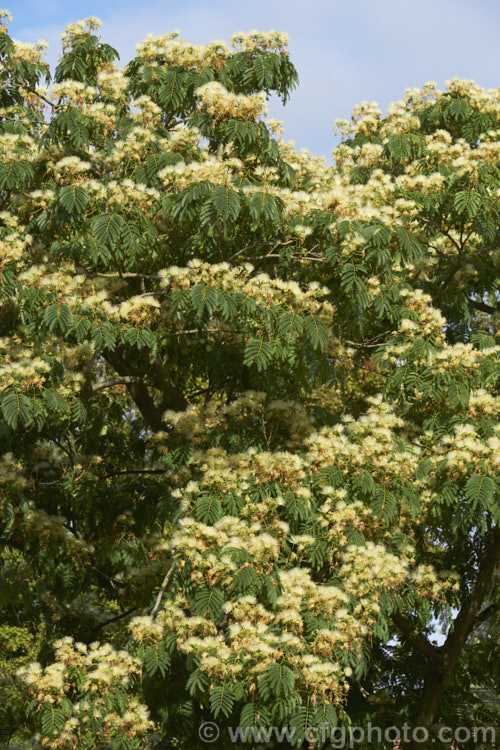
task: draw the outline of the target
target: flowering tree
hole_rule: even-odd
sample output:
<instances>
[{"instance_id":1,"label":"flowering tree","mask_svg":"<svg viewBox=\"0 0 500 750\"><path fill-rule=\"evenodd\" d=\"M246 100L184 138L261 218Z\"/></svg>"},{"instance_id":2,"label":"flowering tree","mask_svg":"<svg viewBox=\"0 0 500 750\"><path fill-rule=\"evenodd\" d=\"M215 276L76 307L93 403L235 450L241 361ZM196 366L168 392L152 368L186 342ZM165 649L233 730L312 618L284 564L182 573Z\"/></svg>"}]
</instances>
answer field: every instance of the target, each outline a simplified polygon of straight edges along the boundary
<instances>
[{"instance_id":1,"label":"flowering tree","mask_svg":"<svg viewBox=\"0 0 500 750\"><path fill-rule=\"evenodd\" d=\"M500 90L486 92L470 82L453 80L444 93L431 84L411 91L383 116L372 104L359 107L350 121L337 124L342 135L333 167L282 140L280 123L264 120L270 92L286 101L298 78L281 33L238 34L227 44L190 45L174 34L147 37L125 69L117 67L117 52L98 38L94 17L67 27L62 52L51 89L43 46L11 41L5 12L0 36L1 120L0 145L0 289L2 605L0 639L11 658L0 662L0 722L4 740L25 747L86 748L197 747L201 721L244 727L289 726L299 747L311 726L359 725L376 716L380 726L411 720L428 729L457 719L465 705L469 720L487 720L490 715L470 684L469 641L498 607L500 406L498 354L500 235ZM441 649L431 643L436 621L448 630ZM233 746L222 731L218 747Z\"/></svg>"}]
</instances>

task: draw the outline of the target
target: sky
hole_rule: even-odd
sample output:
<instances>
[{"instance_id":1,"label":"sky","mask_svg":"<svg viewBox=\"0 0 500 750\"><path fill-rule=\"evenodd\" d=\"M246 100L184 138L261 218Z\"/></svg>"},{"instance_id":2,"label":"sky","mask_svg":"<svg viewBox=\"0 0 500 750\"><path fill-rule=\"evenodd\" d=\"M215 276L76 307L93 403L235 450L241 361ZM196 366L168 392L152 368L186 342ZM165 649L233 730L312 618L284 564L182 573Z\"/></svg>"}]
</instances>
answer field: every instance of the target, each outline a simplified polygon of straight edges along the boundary
<instances>
[{"instance_id":1,"label":"sky","mask_svg":"<svg viewBox=\"0 0 500 750\"><path fill-rule=\"evenodd\" d=\"M233 33L253 29L287 31L290 35L290 55L299 73L300 83L284 109L277 99L270 102L269 116L283 120L286 138L294 140L296 146L329 158L336 142L332 128L336 118L348 119L354 105L366 100L377 102L382 109L403 96L406 88L421 87L426 81L436 81L441 89L447 80L454 77L472 79L487 89L500 87L500 45L497 38L500 25L500 2L495 0L396 0L258 0L74 0L13 0L6 7L14 18L9 32L15 38L28 43L43 39L51 43L50 62L54 61L60 50L59 36L67 24L95 14L103 22L100 36L118 50L123 64L133 57L136 43L151 33L162 34L178 29L185 40L199 45L215 39L229 40Z\"/></svg>"}]
</instances>

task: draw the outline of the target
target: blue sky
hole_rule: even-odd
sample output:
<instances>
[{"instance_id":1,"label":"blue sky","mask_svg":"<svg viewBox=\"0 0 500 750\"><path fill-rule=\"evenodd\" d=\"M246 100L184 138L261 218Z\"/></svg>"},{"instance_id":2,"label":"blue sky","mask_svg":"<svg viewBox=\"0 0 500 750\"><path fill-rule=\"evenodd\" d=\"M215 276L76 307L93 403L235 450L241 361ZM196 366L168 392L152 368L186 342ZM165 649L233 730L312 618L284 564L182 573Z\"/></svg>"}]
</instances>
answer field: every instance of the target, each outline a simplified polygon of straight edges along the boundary
<instances>
[{"instance_id":1,"label":"blue sky","mask_svg":"<svg viewBox=\"0 0 500 750\"><path fill-rule=\"evenodd\" d=\"M348 118L354 105L364 100L377 101L382 108L403 95L405 89L432 80L444 88L444 81L455 76L472 79L486 88L500 87L500 45L497 38L500 25L500 2L496 0L399 0L357 0L348 4L345 0L186 0L75 0L71 4L62 0L11 0L11 5L5 5L14 17L10 34L24 42L45 38L51 45L51 61L59 52L59 36L66 23L94 14L103 21L102 37L118 49L124 63L134 55L135 43L150 33L161 34L178 28L183 38L194 43L203 43L215 39L228 39L236 31L276 29L289 32L291 57L299 72L300 85L285 108L278 102L271 102L270 115L285 121L287 137L293 139L298 147L329 157L335 143L332 128L335 118Z\"/></svg>"}]
</instances>

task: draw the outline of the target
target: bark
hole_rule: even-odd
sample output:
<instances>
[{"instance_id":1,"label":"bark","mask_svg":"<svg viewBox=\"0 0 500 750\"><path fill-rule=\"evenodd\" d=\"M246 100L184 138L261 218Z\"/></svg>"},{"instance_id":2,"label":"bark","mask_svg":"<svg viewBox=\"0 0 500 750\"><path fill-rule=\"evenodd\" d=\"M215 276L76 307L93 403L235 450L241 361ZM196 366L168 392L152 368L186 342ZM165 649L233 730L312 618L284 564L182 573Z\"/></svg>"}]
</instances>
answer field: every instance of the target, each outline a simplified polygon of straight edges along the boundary
<instances>
[{"instance_id":1,"label":"bark","mask_svg":"<svg viewBox=\"0 0 500 750\"><path fill-rule=\"evenodd\" d=\"M126 379L126 388L149 427L156 432L163 430L165 426L163 422L162 413L164 408L171 408L177 411L184 411L188 404L182 392L166 379L156 363L152 373L149 373L149 378L163 394L167 405L162 408L157 406L145 382L146 378L138 369L134 367L126 360L121 351L118 349L114 351L104 350L103 355L108 362L120 376Z\"/></svg>"},{"instance_id":2,"label":"bark","mask_svg":"<svg viewBox=\"0 0 500 750\"><path fill-rule=\"evenodd\" d=\"M493 314L497 312L497 308L487 304L481 301L469 299L468 302L471 307L478 310L489 314Z\"/></svg>"},{"instance_id":3,"label":"bark","mask_svg":"<svg viewBox=\"0 0 500 750\"><path fill-rule=\"evenodd\" d=\"M439 648L430 643L425 636L415 631L415 630L411 621L399 612L395 612L392 616L393 621L400 631L423 655L428 661L431 661L437 657L439 653Z\"/></svg>"}]
</instances>

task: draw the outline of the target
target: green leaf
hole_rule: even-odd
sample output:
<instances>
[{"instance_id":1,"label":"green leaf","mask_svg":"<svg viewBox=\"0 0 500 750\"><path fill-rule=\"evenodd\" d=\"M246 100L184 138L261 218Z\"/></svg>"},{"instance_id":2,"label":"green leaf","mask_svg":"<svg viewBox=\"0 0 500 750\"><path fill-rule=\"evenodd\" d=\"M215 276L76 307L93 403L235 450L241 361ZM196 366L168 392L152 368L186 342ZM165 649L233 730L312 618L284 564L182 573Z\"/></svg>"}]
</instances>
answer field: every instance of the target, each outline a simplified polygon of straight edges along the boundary
<instances>
[{"instance_id":1,"label":"green leaf","mask_svg":"<svg viewBox=\"0 0 500 750\"><path fill-rule=\"evenodd\" d=\"M0 189L10 189L15 188L20 189L24 187L29 180L33 179L33 168L31 164L22 160L18 161L14 161L0 165Z\"/></svg>"},{"instance_id":2,"label":"green leaf","mask_svg":"<svg viewBox=\"0 0 500 750\"><path fill-rule=\"evenodd\" d=\"M303 331L304 324L303 320L298 313L293 311L289 312L288 311L281 314L278 321L278 332L281 337L291 336L294 338Z\"/></svg>"},{"instance_id":3,"label":"green leaf","mask_svg":"<svg viewBox=\"0 0 500 750\"><path fill-rule=\"evenodd\" d=\"M237 303L231 294L224 291L218 290L218 306L221 312L223 318L226 322L233 319L236 315L237 311Z\"/></svg>"},{"instance_id":4,"label":"green leaf","mask_svg":"<svg viewBox=\"0 0 500 750\"><path fill-rule=\"evenodd\" d=\"M431 459L423 459L418 465L417 469L415 473L415 480L419 481L427 477L432 467L432 463Z\"/></svg>"},{"instance_id":5,"label":"green leaf","mask_svg":"<svg viewBox=\"0 0 500 750\"><path fill-rule=\"evenodd\" d=\"M31 400L24 394L14 389L10 389L2 394L0 402L4 419L11 428L16 429L19 421L25 426L29 426L32 422L31 409Z\"/></svg>"},{"instance_id":6,"label":"green leaf","mask_svg":"<svg viewBox=\"0 0 500 750\"><path fill-rule=\"evenodd\" d=\"M146 670L150 676L154 675L158 670L161 674L164 677L170 665L170 658L168 654L164 649L163 645L160 643L157 648L149 646L146 648L144 656L144 663Z\"/></svg>"},{"instance_id":7,"label":"green leaf","mask_svg":"<svg viewBox=\"0 0 500 750\"><path fill-rule=\"evenodd\" d=\"M278 576L274 577L271 575L265 574L263 577L263 588L262 588L264 596L267 601L269 607L273 610L277 609L278 598L282 591L282 589Z\"/></svg>"},{"instance_id":8,"label":"green leaf","mask_svg":"<svg viewBox=\"0 0 500 750\"><path fill-rule=\"evenodd\" d=\"M233 585L235 590L242 593L248 592L253 589L258 579L257 573L253 567L245 566L238 571L234 577Z\"/></svg>"},{"instance_id":9,"label":"green leaf","mask_svg":"<svg viewBox=\"0 0 500 750\"><path fill-rule=\"evenodd\" d=\"M259 221L262 220L278 225L281 220L281 215L275 197L268 193L262 192L258 192L252 196L248 204L251 216L255 225L258 225Z\"/></svg>"},{"instance_id":10,"label":"green leaf","mask_svg":"<svg viewBox=\"0 0 500 750\"><path fill-rule=\"evenodd\" d=\"M195 669L189 676L186 683L186 688L191 696L195 696L198 694L203 694L206 690L209 684L209 680L206 674L199 669Z\"/></svg>"},{"instance_id":11,"label":"green leaf","mask_svg":"<svg viewBox=\"0 0 500 750\"><path fill-rule=\"evenodd\" d=\"M215 187L212 196L212 201L219 217L225 221L229 219L235 222L238 217L240 208L240 200L238 194L233 190L226 186L220 185Z\"/></svg>"},{"instance_id":12,"label":"green leaf","mask_svg":"<svg viewBox=\"0 0 500 750\"><path fill-rule=\"evenodd\" d=\"M329 334L328 329L324 321L316 315L310 314L304 319L304 329L314 348L324 352L327 347L329 340Z\"/></svg>"},{"instance_id":13,"label":"green leaf","mask_svg":"<svg viewBox=\"0 0 500 750\"><path fill-rule=\"evenodd\" d=\"M58 708L51 704L44 704L41 715L41 725L43 734L50 737L58 730L61 730L64 726L66 722L66 717L64 712L62 709Z\"/></svg>"},{"instance_id":14,"label":"green leaf","mask_svg":"<svg viewBox=\"0 0 500 750\"><path fill-rule=\"evenodd\" d=\"M293 691L295 683L295 678L292 669L280 663L271 663L267 668L266 673L271 689L276 697L286 697Z\"/></svg>"},{"instance_id":15,"label":"green leaf","mask_svg":"<svg viewBox=\"0 0 500 750\"><path fill-rule=\"evenodd\" d=\"M380 248L388 244L391 238L392 233L391 228L380 222L376 222L364 227L362 234L367 241L367 246L375 248Z\"/></svg>"},{"instance_id":16,"label":"green leaf","mask_svg":"<svg viewBox=\"0 0 500 750\"><path fill-rule=\"evenodd\" d=\"M234 703L234 696L230 685L214 686L210 692L210 708L216 719L221 713L226 717L230 716Z\"/></svg>"},{"instance_id":17,"label":"green leaf","mask_svg":"<svg viewBox=\"0 0 500 750\"><path fill-rule=\"evenodd\" d=\"M120 214L112 213L106 213L94 218L92 225L92 229L96 240L101 243L106 244L112 247L116 247L120 242L124 244L125 249L129 249L132 245L134 240L130 227Z\"/></svg>"},{"instance_id":18,"label":"green leaf","mask_svg":"<svg viewBox=\"0 0 500 750\"><path fill-rule=\"evenodd\" d=\"M314 714L314 719L310 726L325 727L326 731L333 729L338 726L338 716L334 705L325 703L317 708Z\"/></svg>"},{"instance_id":19,"label":"green leaf","mask_svg":"<svg viewBox=\"0 0 500 750\"><path fill-rule=\"evenodd\" d=\"M266 369L272 360L273 356L273 347L271 343L259 338L251 338L246 345L244 355L243 364L247 366L256 365L258 371L260 372Z\"/></svg>"},{"instance_id":20,"label":"green leaf","mask_svg":"<svg viewBox=\"0 0 500 750\"><path fill-rule=\"evenodd\" d=\"M253 63L253 68L258 89L262 89L265 88L267 81L268 77L265 57L259 54Z\"/></svg>"},{"instance_id":21,"label":"green leaf","mask_svg":"<svg viewBox=\"0 0 500 750\"><path fill-rule=\"evenodd\" d=\"M78 342L80 342L86 338L89 331L90 331L92 323L87 318L82 316L78 318L73 317L72 330L74 333Z\"/></svg>"},{"instance_id":22,"label":"green leaf","mask_svg":"<svg viewBox=\"0 0 500 750\"><path fill-rule=\"evenodd\" d=\"M49 411L64 416L69 416L70 412L70 409L66 400L55 388L48 388L43 391L43 398L47 405Z\"/></svg>"},{"instance_id":23,"label":"green leaf","mask_svg":"<svg viewBox=\"0 0 500 750\"><path fill-rule=\"evenodd\" d=\"M213 620L217 620L221 618L224 601L224 596L222 590L216 586L211 588L203 584L196 595L194 603L194 608L197 614L205 616L208 614Z\"/></svg>"},{"instance_id":24,"label":"green leaf","mask_svg":"<svg viewBox=\"0 0 500 750\"><path fill-rule=\"evenodd\" d=\"M289 726L295 730L294 743L296 747L303 747L304 739L309 739L306 735L306 730L310 729L312 725L312 708L310 704L310 699L308 699L305 705L295 707L289 721ZM316 735L312 732L311 732L311 738ZM318 737L320 737L321 733L318 733Z\"/></svg>"},{"instance_id":25,"label":"green leaf","mask_svg":"<svg viewBox=\"0 0 500 750\"><path fill-rule=\"evenodd\" d=\"M222 516L222 508L220 500L217 496L211 495L202 495L198 497L196 504L196 519L204 523L213 524Z\"/></svg>"},{"instance_id":26,"label":"green leaf","mask_svg":"<svg viewBox=\"0 0 500 750\"><path fill-rule=\"evenodd\" d=\"M466 483L466 494L467 498L472 504L473 508L488 509L489 504L493 497L496 487L495 481L490 477L485 475L473 474Z\"/></svg>"},{"instance_id":27,"label":"green leaf","mask_svg":"<svg viewBox=\"0 0 500 750\"><path fill-rule=\"evenodd\" d=\"M161 77L162 83L157 94L159 103L166 109L172 109L177 110L182 106L186 92L186 88L184 74L178 69L164 70Z\"/></svg>"},{"instance_id":28,"label":"green leaf","mask_svg":"<svg viewBox=\"0 0 500 750\"><path fill-rule=\"evenodd\" d=\"M203 316L204 311L207 310L208 314L212 314L217 307L218 306L219 298L218 290L205 284L197 284L190 290L190 297L194 308L199 318Z\"/></svg>"},{"instance_id":29,"label":"green leaf","mask_svg":"<svg viewBox=\"0 0 500 750\"><path fill-rule=\"evenodd\" d=\"M406 227L400 226L396 228L396 235L399 241L401 247L405 255L409 259L414 259L422 256L424 251L422 245L414 233L409 230Z\"/></svg>"},{"instance_id":30,"label":"green leaf","mask_svg":"<svg viewBox=\"0 0 500 750\"><path fill-rule=\"evenodd\" d=\"M447 114L452 115L456 120L461 121L465 120L471 115L472 111L469 101L465 98L458 98L452 100L447 110Z\"/></svg>"},{"instance_id":31,"label":"green leaf","mask_svg":"<svg viewBox=\"0 0 500 750\"><path fill-rule=\"evenodd\" d=\"M71 415L71 419L73 423L78 424L82 424L86 421L87 415L87 411L85 407L81 401L77 399L73 399L71 403L70 411Z\"/></svg>"},{"instance_id":32,"label":"green leaf","mask_svg":"<svg viewBox=\"0 0 500 750\"><path fill-rule=\"evenodd\" d=\"M454 200L454 207L457 212L461 214L466 214L468 218L473 218L477 213L481 205L481 196L476 192L471 189L467 189L456 193Z\"/></svg>"},{"instance_id":33,"label":"green leaf","mask_svg":"<svg viewBox=\"0 0 500 750\"><path fill-rule=\"evenodd\" d=\"M68 213L73 214L83 213L87 205L89 198L87 192L84 187L72 185L70 186L66 186L61 189L59 196L59 201Z\"/></svg>"},{"instance_id":34,"label":"green leaf","mask_svg":"<svg viewBox=\"0 0 500 750\"><path fill-rule=\"evenodd\" d=\"M67 304L63 303L55 302L45 309L43 318L45 323L50 331L53 332L59 331L64 334L70 330L73 318L71 310Z\"/></svg>"},{"instance_id":35,"label":"green leaf","mask_svg":"<svg viewBox=\"0 0 500 750\"><path fill-rule=\"evenodd\" d=\"M379 488L372 502L372 508L376 518L378 519L382 519L389 524L394 519L398 505L395 495L384 485Z\"/></svg>"},{"instance_id":36,"label":"green leaf","mask_svg":"<svg viewBox=\"0 0 500 750\"><path fill-rule=\"evenodd\" d=\"M407 134L398 133L389 137L388 146L390 154L395 160L402 161L410 157L412 152L412 142L411 137Z\"/></svg>"},{"instance_id":37,"label":"green leaf","mask_svg":"<svg viewBox=\"0 0 500 750\"><path fill-rule=\"evenodd\" d=\"M244 729L252 727L267 726L271 723L270 714L268 708L260 702L254 701L244 705L241 711L240 718L240 726Z\"/></svg>"}]
</instances>

